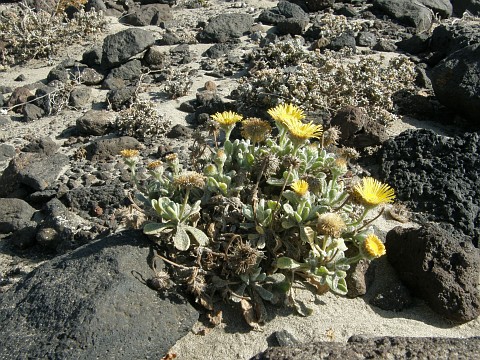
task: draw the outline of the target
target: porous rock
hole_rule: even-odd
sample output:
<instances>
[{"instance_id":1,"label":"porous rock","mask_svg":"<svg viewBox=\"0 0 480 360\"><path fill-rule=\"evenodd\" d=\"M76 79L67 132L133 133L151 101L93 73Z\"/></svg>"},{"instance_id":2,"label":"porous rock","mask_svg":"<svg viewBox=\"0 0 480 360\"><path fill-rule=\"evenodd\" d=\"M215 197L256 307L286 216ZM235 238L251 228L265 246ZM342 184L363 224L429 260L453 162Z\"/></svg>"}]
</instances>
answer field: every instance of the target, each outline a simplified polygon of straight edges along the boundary
<instances>
[{"instance_id":1,"label":"porous rock","mask_svg":"<svg viewBox=\"0 0 480 360\"><path fill-rule=\"evenodd\" d=\"M0 344L0 358L5 359L31 358L84 359L101 358L105 359L162 358L176 341L189 331L198 318L197 312L179 296L174 294L169 298L162 297L145 285L142 276L147 278L153 275L148 260L150 251L148 240L139 232L130 231L113 235L86 245L68 254L56 258L40 266L23 281L3 294L0 300Z\"/></svg>"},{"instance_id":2,"label":"porous rock","mask_svg":"<svg viewBox=\"0 0 480 360\"><path fill-rule=\"evenodd\" d=\"M436 27L431 34L429 50L437 55L428 60L430 65L433 66L441 60L452 53L461 49L467 46L480 43L480 34L479 27L469 22L458 21L450 23L442 24Z\"/></svg>"},{"instance_id":3,"label":"porous rock","mask_svg":"<svg viewBox=\"0 0 480 360\"><path fill-rule=\"evenodd\" d=\"M14 110L17 114L22 112L22 104L26 103L28 100L32 99L34 95L31 92L27 87L19 87L14 89L6 105L10 108L14 107L13 111Z\"/></svg>"},{"instance_id":4,"label":"porous rock","mask_svg":"<svg viewBox=\"0 0 480 360\"><path fill-rule=\"evenodd\" d=\"M397 198L402 201L411 209L419 213L418 216L425 220L451 223L457 228L473 238L475 245L480 237L480 198L477 193L480 186L480 135L476 133L467 133L463 135L450 138L436 134L430 130L408 130L385 142L380 152L380 178L395 188Z\"/></svg>"},{"instance_id":5,"label":"porous rock","mask_svg":"<svg viewBox=\"0 0 480 360\"><path fill-rule=\"evenodd\" d=\"M56 143L49 137L37 137L32 140L26 145L22 149L23 152L32 152L42 154L49 156L54 154L58 150L60 146Z\"/></svg>"},{"instance_id":6,"label":"porous rock","mask_svg":"<svg viewBox=\"0 0 480 360\"><path fill-rule=\"evenodd\" d=\"M436 96L441 103L459 113L471 123L475 128L480 128L480 121L479 117L480 111L480 61L480 44L465 47L453 53L442 61L432 69L431 76L432 85Z\"/></svg>"},{"instance_id":7,"label":"porous rock","mask_svg":"<svg viewBox=\"0 0 480 360\"><path fill-rule=\"evenodd\" d=\"M385 129L379 123L368 118L368 117L362 109L352 106L346 106L338 111L331 121L330 125L339 127L341 132L340 139L340 143L346 146L351 146L361 148L369 146L379 145L387 139L387 135Z\"/></svg>"},{"instance_id":8,"label":"porous rock","mask_svg":"<svg viewBox=\"0 0 480 360\"><path fill-rule=\"evenodd\" d=\"M130 28L107 36L104 40L102 50L102 56L101 61L102 65L106 70L120 65L130 59L131 57L140 53L155 43L155 37L152 32L136 28Z\"/></svg>"},{"instance_id":9,"label":"porous rock","mask_svg":"<svg viewBox=\"0 0 480 360\"><path fill-rule=\"evenodd\" d=\"M415 27L416 31L420 32L429 30L432 24L432 15L430 10L419 2L415 2L408 0L374 0L373 4L374 8L381 11L404 24L408 26Z\"/></svg>"},{"instance_id":10,"label":"porous rock","mask_svg":"<svg viewBox=\"0 0 480 360\"><path fill-rule=\"evenodd\" d=\"M359 336L351 336L347 343L331 342L313 342L285 347L270 347L264 352L252 358L251 360L296 360L329 359L399 359L426 358L428 353L428 358L449 359L467 359L476 358L480 349L480 337L464 338L444 338L396 337L386 337L370 338Z\"/></svg>"},{"instance_id":11,"label":"porous rock","mask_svg":"<svg viewBox=\"0 0 480 360\"><path fill-rule=\"evenodd\" d=\"M8 233L16 231L30 224L32 217L36 210L23 200L14 198L0 198L0 233Z\"/></svg>"},{"instance_id":12,"label":"porous rock","mask_svg":"<svg viewBox=\"0 0 480 360\"><path fill-rule=\"evenodd\" d=\"M221 14L209 20L209 22L204 29L204 30L199 33L198 37L201 42L218 42L220 43L225 42L233 38L238 38L246 33L250 32L253 24L253 17L248 14Z\"/></svg>"},{"instance_id":13,"label":"porous rock","mask_svg":"<svg viewBox=\"0 0 480 360\"><path fill-rule=\"evenodd\" d=\"M451 1L449 0L417 0L418 2L419 3L423 5L432 10L434 14L438 14L441 18L448 18L452 15L453 11L453 7Z\"/></svg>"},{"instance_id":14,"label":"porous rock","mask_svg":"<svg viewBox=\"0 0 480 360\"><path fill-rule=\"evenodd\" d=\"M81 108L85 107L90 104L92 94L92 90L90 87L84 86L78 86L70 92L69 99L69 105L75 108Z\"/></svg>"},{"instance_id":15,"label":"porous rock","mask_svg":"<svg viewBox=\"0 0 480 360\"><path fill-rule=\"evenodd\" d=\"M127 107L132 103L134 99L134 95L136 91L136 87L132 86L124 87L117 88L110 90L107 94L107 101L111 106L113 110L118 111L123 109ZM123 79L113 78L113 77L104 81L104 85L112 86L120 86L125 83Z\"/></svg>"},{"instance_id":16,"label":"porous rock","mask_svg":"<svg viewBox=\"0 0 480 360\"><path fill-rule=\"evenodd\" d=\"M471 321L480 315L480 300L478 288L480 281L480 253L463 234L456 232L451 226L445 229L436 224L427 224L418 229L397 227L387 233L386 248L388 259L397 272L403 283L407 285L414 295L424 299L432 309L446 318L460 322Z\"/></svg>"}]
</instances>

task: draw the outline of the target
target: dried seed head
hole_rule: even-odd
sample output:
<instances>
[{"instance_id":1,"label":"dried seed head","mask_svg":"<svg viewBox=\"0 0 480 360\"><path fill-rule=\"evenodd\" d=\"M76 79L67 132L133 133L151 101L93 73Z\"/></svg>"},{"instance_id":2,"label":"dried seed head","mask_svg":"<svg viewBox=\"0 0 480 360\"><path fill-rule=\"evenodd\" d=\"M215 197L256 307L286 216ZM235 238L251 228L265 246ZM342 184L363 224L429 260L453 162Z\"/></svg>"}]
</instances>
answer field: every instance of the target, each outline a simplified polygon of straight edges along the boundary
<instances>
[{"instance_id":1,"label":"dried seed head","mask_svg":"<svg viewBox=\"0 0 480 360\"><path fill-rule=\"evenodd\" d=\"M179 175L174 179L174 185L179 187L182 188L192 188L194 187L203 188L205 184L205 176L201 174L194 171L190 171Z\"/></svg>"},{"instance_id":2,"label":"dried seed head","mask_svg":"<svg viewBox=\"0 0 480 360\"><path fill-rule=\"evenodd\" d=\"M339 127L338 126L334 126L324 131L323 136L323 142L324 146L335 145L337 145L340 138L340 136L341 132Z\"/></svg>"},{"instance_id":3,"label":"dried seed head","mask_svg":"<svg viewBox=\"0 0 480 360\"><path fill-rule=\"evenodd\" d=\"M317 231L319 234L331 236L331 237L335 238L339 237L346 227L346 225L344 221L339 214L335 213L325 213L318 216L317 227Z\"/></svg>"},{"instance_id":4,"label":"dried seed head","mask_svg":"<svg viewBox=\"0 0 480 360\"><path fill-rule=\"evenodd\" d=\"M347 159L358 159L360 155L356 149L350 147L346 147L341 149L340 150L341 155Z\"/></svg>"},{"instance_id":5,"label":"dried seed head","mask_svg":"<svg viewBox=\"0 0 480 360\"><path fill-rule=\"evenodd\" d=\"M280 167L280 161L278 157L272 154L266 153L256 156L252 171L252 173L257 175L263 170L263 175L266 177L276 174Z\"/></svg>"},{"instance_id":6,"label":"dried seed head","mask_svg":"<svg viewBox=\"0 0 480 360\"><path fill-rule=\"evenodd\" d=\"M311 175L307 175L302 178L308 183L308 184L310 191L316 194L318 194L321 190L321 183L319 178Z\"/></svg>"},{"instance_id":7,"label":"dried seed head","mask_svg":"<svg viewBox=\"0 0 480 360\"><path fill-rule=\"evenodd\" d=\"M248 139L253 143L259 143L265 140L268 135L270 134L271 130L271 126L267 121L257 118L248 118L242 122L242 136L247 139Z\"/></svg>"},{"instance_id":8,"label":"dried seed head","mask_svg":"<svg viewBox=\"0 0 480 360\"><path fill-rule=\"evenodd\" d=\"M287 155L285 156L284 157L282 163L285 168L289 168L292 167L292 169L297 169L299 168L301 164L301 160L297 157L291 155Z\"/></svg>"},{"instance_id":9,"label":"dried seed head","mask_svg":"<svg viewBox=\"0 0 480 360\"><path fill-rule=\"evenodd\" d=\"M240 240L234 246L233 250L229 256L227 262L229 267L237 274L241 274L250 273L256 266L262 254L247 243L243 244Z\"/></svg>"}]
</instances>

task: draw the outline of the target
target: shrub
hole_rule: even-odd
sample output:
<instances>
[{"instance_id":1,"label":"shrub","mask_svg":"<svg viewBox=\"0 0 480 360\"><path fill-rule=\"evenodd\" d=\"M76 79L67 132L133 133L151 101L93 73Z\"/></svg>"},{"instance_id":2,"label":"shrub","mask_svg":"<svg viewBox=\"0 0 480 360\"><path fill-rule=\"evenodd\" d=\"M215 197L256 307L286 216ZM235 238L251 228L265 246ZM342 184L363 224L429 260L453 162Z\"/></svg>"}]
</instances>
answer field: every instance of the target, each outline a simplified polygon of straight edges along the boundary
<instances>
[{"instance_id":1,"label":"shrub","mask_svg":"<svg viewBox=\"0 0 480 360\"><path fill-rule=\"evenodd\" d=\"M393 201L395 192L387 185L369 177L353 183L348 167L347 152L340 152L333 144L338 131L329 129L324 132L322 126L304 122L304 111L291 104L282 104L269 110L279 133L273 137L270 122L257 118L244 119L239 114L229 111L211 116L218 126L213 128L214 137L208 142L199 142L204 152L201 157L197 148L192 150L194 166L185 168L180 164L176 154L170 154L163 161L156 161L146 165L147 181L137 176L142 165L138 150L123 150L122 155L131 172L136 188L137 209L142 207L148 220L142 225L144 233L149 235L160 246L158 256L171 265L170 274L178 282L183 282L201 305L210 310L214 309L215 294L240 303L244 317L253 328L263 322L264 302L288 301L302 316L310 312L295 302L292 286L298 281L310 284L318 294L329 290L341 295L347 294L346 273L351 264L363 258L372 259L383 255L386 249L369 226L373 210ZM230 134L237 123L242 125L242 139L230 140ZM217 141L219 130L224 132L225 140L222 144Z\"/></svg>"}]
</instances>

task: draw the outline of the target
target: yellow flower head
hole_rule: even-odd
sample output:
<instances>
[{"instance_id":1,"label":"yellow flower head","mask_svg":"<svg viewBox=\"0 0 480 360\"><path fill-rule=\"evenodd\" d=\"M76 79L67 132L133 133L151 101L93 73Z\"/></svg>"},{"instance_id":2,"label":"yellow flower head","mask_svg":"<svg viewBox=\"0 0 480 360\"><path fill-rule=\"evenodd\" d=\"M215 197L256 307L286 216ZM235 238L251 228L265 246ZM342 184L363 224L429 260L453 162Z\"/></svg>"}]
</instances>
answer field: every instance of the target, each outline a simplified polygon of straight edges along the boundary
<instances>
[{"instance_id":1,"label":"yellow flower head","mask_svg":"<svg viewBox=\"0 0 480 360\"><path fill-rule=\"evenodd\" d=\"M133 149L125 149L120 151L120 155L124 158L131 158L139 156L139 150Z\"/></svg>"},{"instance_id":2,"label":"yellow flower head","mask_svg":"<svg viewBox=\"0 0 480 360\"><path fill-rule=\"evenodd\" d=\"M294 105L289 103L290 104L280 104L275 107L268 110L268 112L276 122L283 124L287 121L292 120L290 119L295 119L299 121L306 117L305 116L304 112L298 107Z\"/></svg>"},{"instance_id":3,"label":"yellow flower head","mask_svg":"<svg viewBox=\"0 0 480 360\"><path fill-rule=\"evenodd\" d=\"M247 139L248 139L253 143L259 143L265 140L267 136L271 131L271 126L267 121L257 118L248 118L242 122L242 136Z\"/></svg>"},{"instance_id":4,"label":"yellow flower head","mask_svg":"<svg viewBox=\"0 0 480 360\"><path fill-rule=\"evenodd\" d=\"M205 184L205 176L201 174L194 171L190 171L179 175L174 179L174 185L184 188L192 188L194 187L203 188Z\"/></svg>"},{"instance_id":5,"label":"yellow flower head","mask_svg":"<svg viewBox=\"0 0 480 360\"><path fill-rule=\"evenodd\" d=\"M371 260L377 258L386 254L385 246L379 238L375 234L371 234L366 237L360 248L362 254L366 259Z\"/></svg>"},{"instance_id":6,"label":"yellow flower head","mask_svg":"<svg viewBox=\"0 0 480 360\"><path fill-rule=\"evenodd\" d=\"M153 170L161 166L162 165L163 165L162 161L158 160L151 162L147 165L147 167L149 170Z\"/></svg>"},{"instance_id":7,"label":"yellow flower head","mask_svg":"<svg viewBox=\"0 0 480 360\"><path fill-rule=\"evenodd\" d=\"M226 111L221 113L217 113L211 116L211 117L221 125L226 125L224 126L233 125L242 120L242 116L234 112L230 111Z\"/></svg>"},{"instance_id":8,"label":"yellow flower head","mask_svg":"<svg viewBox=\"0 0 480 360\"><path fill-rule=\"evenodd\" d=\"M344 221L340 215L336 213L326 213L318 215L317 230L319 234L331 236L335 238L339 237L346 227L346 225Z\"/></svg>"},{"instance_id":9,"label":"yellow flower head","mask_svg":"<svg viewBox=\"0 0 480 360\"><path fill-rule=\"evenodd\" d=\"M170 153L165 156L165 160L169 162L176 162L174 161L178 160L178 155L175 153Z\"/></svg>"},{"instance_id":10,"label":"yellow flower head","mask_svg":"<svg viewBox=\"0 0 480 360\"><path fill-rule=\"evenodd\" d=\"M293 118L285 122L285 124L288 130L290 139L294 142L302 142L311 138L315 138L319 139L322 135L323 129L322 125L316 125L311 122L309 123L303 123L299 120Z\"/></svg>"},{"instance_id":11,"label":"yellow flower head","mask_svg":"<svg viewBox=\"0 0 480 360\"><path fill-rule=\"evenodd\" d=\"M354 186L354 195L357 199L360 202L364 205L370 207L385 203L391 203L395 198L394 189L389 186L388 184L384 184L377 180L371 177L367 177L362 179L362 181Z\"/></svg>"},{"instance_id":12,"label":"yellow flower head","mask_svg":"<svg viewBox=\"0 0 480 360\"><path fill-rule=\"evenodd\" d=\"M308 191L309 187L307 182L304 180L296 180L291 186L292 189L296 194L300 196L304 196Z\"/></svg>"}]
</instances>

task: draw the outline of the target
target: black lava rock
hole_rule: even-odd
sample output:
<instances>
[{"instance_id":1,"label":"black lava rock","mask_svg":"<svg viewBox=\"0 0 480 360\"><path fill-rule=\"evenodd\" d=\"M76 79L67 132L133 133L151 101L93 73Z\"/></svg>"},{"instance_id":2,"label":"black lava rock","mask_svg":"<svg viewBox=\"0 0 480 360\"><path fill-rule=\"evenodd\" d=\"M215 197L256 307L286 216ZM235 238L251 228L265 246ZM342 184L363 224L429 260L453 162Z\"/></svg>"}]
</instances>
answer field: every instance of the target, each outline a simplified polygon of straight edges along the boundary
<instances>
[{"instance_id":1,"label":"black lava rock","mask_svg":"<svg viewBox=\"0 0 480 360\"><path fill-rule=\"evenodd\" d=\"M425 220L450 223L467 235L473 237L474 244L478 246L478 242L480 235L480 198L477 193L480 186L480 133L467 133L461 136L450 138L438 135L430 130L407 130L396 137L385 142L381 151L381 168L380 177L386 182L395 188L398 199L402 201L414 211L421 212L419 216Z\"/></svg>"},{"instance_id":2,"label":"black lava rock","mask_svg":"<svg viewBox=\"0 0 480 360\"><path fill-rule=\"evenodd\" d=\"M472 320L480 315L480 299L478 290L480 267L480 253L463 234L457 232L451 226L445 229L436 224L428 224L419 229L396 227L387 234L386 245L388 260L396 270L403 283L408 286L414 295L424 299L433 310L445 317L455 321L464 322Z\"/></svg>"},{"instance_id":3,"label":"black lava rock","mask_svg":"<svg viewBox=\"0 0 480 360\"><path fill-rule=\"evenodd\" d=\"M69 254L58 257L42 265L16 286L4 293L0 299L0 359L36 358L69 359L127 359L162 358L176 341L189 331L198 318L198 313L178 295L172 293L170 297L159 297L158 293L148 287L141 278L154 275L148 264L150 250L148 241L141 232L130 231L110 236L82 247Z\"/></svg>"}]
</instances>

